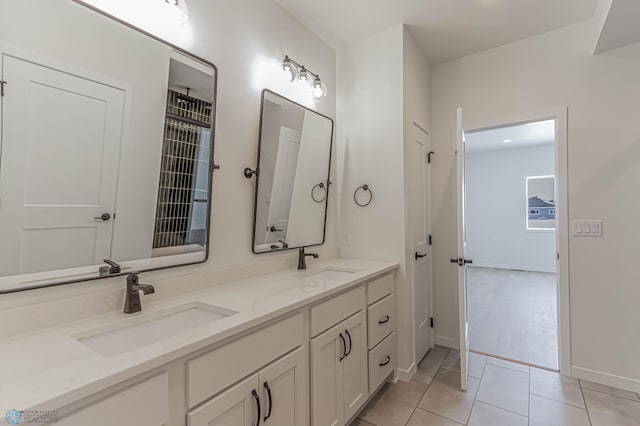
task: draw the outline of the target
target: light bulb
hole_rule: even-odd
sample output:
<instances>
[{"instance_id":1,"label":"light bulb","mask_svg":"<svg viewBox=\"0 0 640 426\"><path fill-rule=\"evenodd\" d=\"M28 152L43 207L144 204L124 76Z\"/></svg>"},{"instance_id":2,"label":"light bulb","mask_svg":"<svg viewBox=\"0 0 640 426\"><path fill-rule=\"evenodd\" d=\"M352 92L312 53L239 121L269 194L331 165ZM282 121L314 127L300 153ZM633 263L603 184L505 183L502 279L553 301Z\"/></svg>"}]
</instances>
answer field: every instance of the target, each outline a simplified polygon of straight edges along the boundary
<instances>
[{"instance_id":1,"label":"light bulb","mask_svg":"<svg viewBox=\"0 0 640 426\"><path fill-rule=\"evenodd\" d=\"M283 70L287 76L290 80L292 82L296 79L297 73L297 69L296 67L286 55L285 58L282 63L282 66Z\"/></svg>"},{"instance_id":2,"label":"light bulb","mask_svg":"<svg viewBox=\"0 0 640 426\"><path fill-rule=\"evenodd\" d=\"M179 19L181 26L184 26L189 20L189 16L188 7L186 1L187 0L178 0L177 2L177 6Z\"/></svg>"},{"instance_id":3,"label":"light bulb","mask_svg":"<svg viewBox=\"0 0 640 426\"><path fill-rule=\"evenodd\" d=\"M308 82L309 78L309 74L304 66L302 66L299 73L298 74L298 80L302 82Z\"/></svg>"},{"instance_id":4,"label":"light bulb","mask_svg":"<svg viewBox=\"0 0 640 426\"><path fill-rule=\"evenodd\" d=\"M312 90L312 94L315 100L319 102L325 99L327 95L328 91L326 84L319 79L319 78L320 77L316 78L313 84Z\"/></svg>"}]
</instances>

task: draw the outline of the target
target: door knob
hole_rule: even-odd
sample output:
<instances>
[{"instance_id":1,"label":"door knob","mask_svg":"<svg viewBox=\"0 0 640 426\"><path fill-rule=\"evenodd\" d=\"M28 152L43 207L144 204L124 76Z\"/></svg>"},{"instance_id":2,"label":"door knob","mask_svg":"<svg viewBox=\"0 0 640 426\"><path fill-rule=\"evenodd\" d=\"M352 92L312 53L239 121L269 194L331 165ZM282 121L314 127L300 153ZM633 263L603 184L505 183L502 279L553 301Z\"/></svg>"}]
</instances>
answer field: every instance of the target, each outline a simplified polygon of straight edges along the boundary
<instances>
[{"instance_id":1,"label":"door knob","mask_svg":"<svg viewBox=\"0 0 640 426\"><path fill-rule=\"evenodd\" d=\"M423 258L427 256L427 254L419 254L417 251L415 254L415 259L417 260L421 258Z\"/></svg>"},{"instance_id":2,"label":"door knob","mask_svg":"<svg viewBox=\"0 0 640 426\"><path fill-rule=\"evenodd\" d=\"M273 233L276 232L283 232L283 229L279 229L275 226L271 226L269 229L269 231Z\"/></svg>"},{"instance_id":3,"label":"door knob","mask_svg":"<svg viewBox=\"0 0 640 426\"><path fill-rule=\"evenodd\" d=\"M473 260L469 259L457 258L453 258L449 260L452 263L456 263L460 266L462 266L466 264L472 264L473 262Z\"/></svg>"},{"instance_id":4,"label":"door knob","mask_svg":"<svg viewBox=\"0 0 640 426\"><path fill-rule=\"evenodd\" d=\"M98 220L107 221L111 219L111 215L108 213L104 213L100 216L94 217L94 220Z\"/></svg>"}]
</instances>

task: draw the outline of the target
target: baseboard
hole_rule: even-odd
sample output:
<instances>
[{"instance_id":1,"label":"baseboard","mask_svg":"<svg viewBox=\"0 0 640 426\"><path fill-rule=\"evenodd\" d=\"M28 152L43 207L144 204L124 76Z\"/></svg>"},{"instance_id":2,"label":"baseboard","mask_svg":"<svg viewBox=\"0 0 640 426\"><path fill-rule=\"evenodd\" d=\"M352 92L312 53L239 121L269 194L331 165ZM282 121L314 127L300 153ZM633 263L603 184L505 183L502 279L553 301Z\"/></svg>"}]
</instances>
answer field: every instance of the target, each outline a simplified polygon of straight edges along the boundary
<instances>
[{"instance_id":1,"label":"baseboard","mask_svg":"<svg viewBox=\"0 0 640 426\"><path fill-rule=\"evenodd\" d=\"M582 379L617 388L627 390L627 391L640 393L640 380L637 380L624 377L601 372L580 367L572 366L571 371L571 375L576 378Z\"/></svg>"},{"instance_id":2,"label":"baseboard","mask_svg":"<svg viewBox=\"0 0 640 426\"><path fill-rule=\"evenodd\" d=\"M455 349L459 349L459 342L457 339L441 336L436 335L435 338L435 344L441 346L450 348Z\"/></svg>"},{"instance_id":3,"label":"baseboard","mask_svg":"<svg viewBox=\"0 0 640 426\"><path fill-rule=\"evenodd\" d=\"M396 375L395 377L396 381L399 380L405 382L409 382L417 372L417 367L415 363L416 362L413 362L409 369L404 370L406 369L397 368L396 371Z\"/></svg>"},{"instance_id":4,"label":"baseboard","mask_svg":"<svg viewBox=\"0 0 640 426\"><path fill-rule=\"evenodd\" d=\"M479 262L475 261L471 267L479 267L499 269L514 270L522 271L539 272L556 273L556 267L538 267L534 266L514 265L499 264Z\"/></svg>"}]
</instances>

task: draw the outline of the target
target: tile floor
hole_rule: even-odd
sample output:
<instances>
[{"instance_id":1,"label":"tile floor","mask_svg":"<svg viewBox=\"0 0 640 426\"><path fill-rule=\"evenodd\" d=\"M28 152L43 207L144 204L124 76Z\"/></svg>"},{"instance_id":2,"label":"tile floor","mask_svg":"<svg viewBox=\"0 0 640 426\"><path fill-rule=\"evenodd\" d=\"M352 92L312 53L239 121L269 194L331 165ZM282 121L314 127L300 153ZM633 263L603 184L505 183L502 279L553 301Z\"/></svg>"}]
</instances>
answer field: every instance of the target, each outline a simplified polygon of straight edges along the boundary
<instances>
[{"instance_id":1,"label":"tile floor","mask_svg":"<svg viewBox=\"0 0 640 426\"><path fill-rule=\"evenodd\" d=\"M495 355L557 370L558 362L557 306L556 275L551 273L530 272L478 267L469 267L467 280L470 348L476 351Z\"/></svg>"},{"instance_id":2,"label":"tile floor","mask_svg":"<svg viewBox=\"0 0 640 426\"><path fill-rule=\"evenodd\" d=\"M459 362L459 351L435 346L420 364L416 374L411 382L387 383L361 413L351 426L525 426L640 426L640 395L633 393L581 380L566 378L549 371L471 353L469 387L466 392L460 391Z\"/></svg>"}]
</instances>

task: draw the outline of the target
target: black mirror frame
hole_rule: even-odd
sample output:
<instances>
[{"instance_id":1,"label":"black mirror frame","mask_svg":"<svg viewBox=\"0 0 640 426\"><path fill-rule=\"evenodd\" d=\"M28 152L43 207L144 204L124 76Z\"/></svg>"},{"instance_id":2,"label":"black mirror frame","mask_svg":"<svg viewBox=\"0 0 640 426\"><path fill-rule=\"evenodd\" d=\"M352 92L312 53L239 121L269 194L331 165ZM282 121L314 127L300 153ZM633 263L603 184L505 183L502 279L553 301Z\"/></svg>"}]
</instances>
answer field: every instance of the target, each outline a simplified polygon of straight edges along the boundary
<instances>
[{"instance_id":1,"label":"black mirror frame","mask_svg":"<svg viewBox=\"0 0 640 426\"><path fill-rule=\"evenodd\" d=\"M259 128L257 157L256 174L255 172L256 179L254 191L254 207L251 248L253 254L262 254L275 253L309 247L314 247L324 245L326 238L326 231L328 214L329 196L330 187L332 183L330 179L331 173L334 133L335 123L333 119L312 109L305 106L269 89L263 89L261 93L261 102ZM299 246L274 249L267 251L256 251L256 230L259 183L260 174L259 169L261 154L265 96L267 94L272 94L296 105L304 110L312 112L330 120L331 124L331 132L329 156L329 163L326 182L327 185L326 190L325 209L322 242L305 246Z\"/></svg>"},{"instance_id":2,"label":"black mirror frame","mask_svg":"<svg viewBox=\"0 0 640 426\"><path fill-rule=\"evenodd\" d=\"M136 270L137 273L154 271L200 264L208 261L210 253L211 237L212 208L213 204L213 180L214 172L220 168L214 161L218 91L218 70L215 64L148 32L81 0L71 0L75 3L90 10L127 27L139 33L157 41L186 56L194 60L212 68L214 72L213 81L213 96L211 116L211 125L208 191L209 201L207 211L207 228L205 256L203 260L199 261L159 267ZM31 290L54 287L69 284L93 281L106 278L110 278L127 275L130 271L126 273L117 273L105 276L85 277L78 279L65 280L61 278L62 281L37 285L18 287L6 290L0 290L0 295L15 293Z\"/></svg>"}]
</instances>

